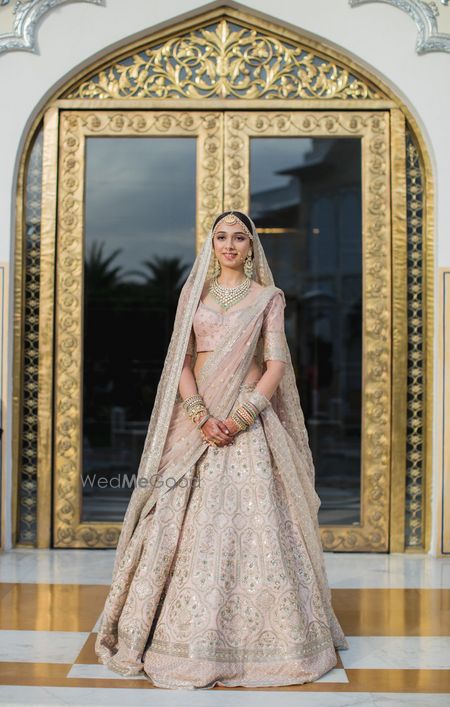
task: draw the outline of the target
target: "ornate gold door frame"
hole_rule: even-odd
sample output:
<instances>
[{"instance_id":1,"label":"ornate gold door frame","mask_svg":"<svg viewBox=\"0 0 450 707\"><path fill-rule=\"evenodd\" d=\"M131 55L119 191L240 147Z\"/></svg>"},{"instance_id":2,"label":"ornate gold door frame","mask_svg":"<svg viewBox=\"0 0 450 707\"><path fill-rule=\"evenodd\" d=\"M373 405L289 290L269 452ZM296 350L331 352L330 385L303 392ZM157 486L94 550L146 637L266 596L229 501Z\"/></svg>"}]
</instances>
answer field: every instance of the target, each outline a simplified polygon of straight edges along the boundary
<instances>
[{"instance_id":1,"label":"ornate gold door frame","mask_svg":"<svg viewBox=\"0 0 450 707\"><path fill-rule=\"evenodd\" d=\"M391 390L392 378L391 355L392 351L391 252L390 122L389 111L316 111L312 112L274 111L236 111L225 114L225 186L224 207L247 211L249 206L250 142L252 137L295 137L303 136L360 138L362 155L363 255L363 347L361 453L361 525L328 525L321 528L323 546L327 549L370 550L387 551L389 544L390 477L391 473Z\"/></svg>"},{"instance_id":2,"label":"ornate gold door frame","mask_svg":"<svg viewBox=\"0 0 450 707\"><path fill-rule=\"evenodd\" d=\"M223 116L218 112L124 111L63 111L60 116L59 143L59 185L57 199L58 225L57 229L55 322L56 326L55 356L54 451L53 474L53 543L55 547L110 547L116 545L122 524L109 522L81 522L82 480L82 374L83 313L84 205L86 138L96 136L144 136L197 136L197 224L197 241L208 226L211 217L222 205L222 154ZM50 448L41 446L39 462L40 468L51 468ZM46 347L47 355L41 358L49 367L53 364L48 351L48 342L43 336L42 345ZM40 380L50 381L52 376L44 373ZM43 397L43 405L52 398L49 390L47 396Z\"/></svg>"},{"instance_id":3,"label":"ornate gold door frame","mask_svg":"<svg viewBox=\"0 0 450 707\"><path fill-rule=\"evenodd\" d=\"M81 522L81 435L82 413L80 407L82 379L83 224L84 160L86 138L94 136L198 135L197 170L197 246L201 244L213 214L223 207L247 210L249 206L249 147L251 137L334 136L361 138L363 189L363 289L363 325L362 484L361 525L321 527L324 548L386 551L389 546L391 447L392 320L390 283L392 266L391 258L390 120L388 111L317 111L313 112L271 111L202 112L64 111L60 115L58 215L56 270L55 414L53 543L57 547L107 547L116 545L121 525L109 522ZM42 464L50 461L40 458Z\"/></svg>"}]
</instances>

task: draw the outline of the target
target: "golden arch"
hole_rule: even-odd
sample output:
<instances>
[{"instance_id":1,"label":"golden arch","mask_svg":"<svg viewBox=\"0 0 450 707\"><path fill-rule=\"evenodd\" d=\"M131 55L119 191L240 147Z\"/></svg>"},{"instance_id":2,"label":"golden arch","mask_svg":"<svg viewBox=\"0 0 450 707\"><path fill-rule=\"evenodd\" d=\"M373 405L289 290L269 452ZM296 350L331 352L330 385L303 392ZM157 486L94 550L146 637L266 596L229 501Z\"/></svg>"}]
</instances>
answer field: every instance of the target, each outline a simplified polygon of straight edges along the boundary
<instances>
[{"instance_id":1,"label":"golden arch","mask_svg":"<svg viewBox=\"0 0 450 707\"><path fill-rule=\"evenodd\" d=\"M392 362L389 391L384 391L383 406L390 411L390 425L376 420L380 391L375 384L366 408L372 426L365 452L375 458L381 444L388 454L389 475L382 475L374 464L364 495L371 519L364 532L342 532L337 528L325 528L322 535L325 549L367 549L372 537L375 547L397 551L428 548L430 532L432 344L433 340L433 183L429 155L417 123L406 105L376 76L340 52L288 29L232 9L218 9L198 16L115 50L69 79L47 103L33 122L22 155L18 182L15 280L14 479L19 490L22 473L24 416L21 404L24 382L22 333L26 316L23 297L24 259L24 191L26 163L35 135L43 119L46 129L44 143L44 184L46 217L42 224L39 317L39 379L36 415L40 416L36 440L36 468L30 467L37 483L36 544L42 548L50 545L50 495L52 488L52 420L54 283L57 140L57 130L64 110L75 110L80 117L87 109L92 117L88 129L96 131L96 110L111 117L109 125L120 132L127 123L120 118L122 110L134 110L139 124L139 110L236 110L235 118L228 121L228 130L258 130L258 116L269 125L279 111L306 111L308 120L357 131L367 115L366 130L373 130L375 112L388 116L391 145L389 168L394 180L391 192L393 269L391 283L385 280L384 297L392 284L391 312L391 345L381 353ZM79 546L96 546L101 542L114 545L119 529L111 528L102 534L97 527L79 527ZM245 206L245 190L233 187L231 178L223 187L228 206ZM212 198L207 205L200 205L199 243L218 204ZM59 514L72 515L72 492L55 483L55 496L60 495ZM386 301L375 296L369 325L382 328ZM419 269L417 258L408 254L407 207L412 215L411 248L420 247L423 254ZM73 539L76 534L68 520L65 538ZM82 130L74 112L70 130ZM377 262L374 271L383 276L383 261ZM424 219L418 228L422 206ZM390 513L382 516L387 503ZM298 123L287 129L301 129Z\"/></svg>"}]
</instances>

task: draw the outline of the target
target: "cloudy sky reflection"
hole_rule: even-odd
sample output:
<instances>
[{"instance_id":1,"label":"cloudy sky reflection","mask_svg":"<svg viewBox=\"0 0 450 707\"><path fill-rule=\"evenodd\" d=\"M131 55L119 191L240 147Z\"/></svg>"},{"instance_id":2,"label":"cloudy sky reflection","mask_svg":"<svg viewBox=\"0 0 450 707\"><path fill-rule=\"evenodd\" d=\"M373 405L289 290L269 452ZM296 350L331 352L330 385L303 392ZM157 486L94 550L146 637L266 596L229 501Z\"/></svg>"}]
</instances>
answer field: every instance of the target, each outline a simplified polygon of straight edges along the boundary
<instances>
[{"instance_id":1,"label":"cloudy sky reflection","mask_svg":"<svg viewBox=\"0 0 450 707\"><path fill-rule=\"evenodd\" d=\"M105 258L118 248L123 249L114 261L114 265L120 265L124 270L141 269L141 261L158 257L180 257L183 263L192 264L195 257L195 214L196 138L139 137L135 138L113 137L87 138L86 180L85 244L88 253L93 242L105 242L104 251ZM131 275L127 280L136 279Z\"/></svg>"}]
</instances>

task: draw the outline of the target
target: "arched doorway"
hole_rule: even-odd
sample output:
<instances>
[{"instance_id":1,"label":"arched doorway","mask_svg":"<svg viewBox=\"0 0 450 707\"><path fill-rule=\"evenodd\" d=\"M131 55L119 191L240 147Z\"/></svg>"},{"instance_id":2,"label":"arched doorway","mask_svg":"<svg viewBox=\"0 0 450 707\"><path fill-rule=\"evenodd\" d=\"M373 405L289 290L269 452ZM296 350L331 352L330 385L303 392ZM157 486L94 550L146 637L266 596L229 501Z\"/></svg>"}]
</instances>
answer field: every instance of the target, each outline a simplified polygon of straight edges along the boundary
<instances>
[{"instance_id":1,"label":"arched doorway","mask_svg":"<svg viewBox=\"0 0 450 707\"><path fill-rule=\"evenodd\" d=\"M34 321L30 301L38 310L39 328L23 342L24 350L16 380L24 389L22 410L16 409L17 443L21 445L19 539L60 547L114 547L137 463L166 346L178 287L215 214L223 208L250 209L260 231L278 283L287 292L287 331L316 466L317 490L322 499L320 522L325 550L385 551L426 546L426 383L425 326L432 316L426 301L423 214L427 172L416 127L408 113L379 81L328 48L234 10L210 12L115 52L70 81L49 104L29 158L38 160L42 145L42 210L35 228L25 218L30 256L24 274L38 264L40 295L37 303L31 288L21 310L25 323ZM30 367L38 361L38 387L28 385ZM37 435L20 435L23 424L40 426ZM33 495L37 506L33 522L27 524ZM160 332L146 340L145 332Z\"/></svg>"}]
</instances>

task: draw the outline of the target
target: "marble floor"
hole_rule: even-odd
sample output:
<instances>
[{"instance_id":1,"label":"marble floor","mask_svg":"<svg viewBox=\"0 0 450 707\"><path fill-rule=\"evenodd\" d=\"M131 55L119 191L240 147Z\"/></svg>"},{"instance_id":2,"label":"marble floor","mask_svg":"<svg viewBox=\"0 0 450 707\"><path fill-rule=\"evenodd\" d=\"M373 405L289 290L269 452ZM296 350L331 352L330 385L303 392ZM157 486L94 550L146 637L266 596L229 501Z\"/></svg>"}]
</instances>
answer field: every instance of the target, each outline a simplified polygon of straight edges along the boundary
<instances>
[{"instance_id":1,"label":"marble floor","mask_svg":"<svg viewBox=\"0 0 450 707\"><path fill-rule=\"evenodd\" d=\"M114 550L41 550L15 549L0 556L0 705L155 705L169 707L182 701L186 707L221 706L265 707L273 704L274 697L283 706L331 707L396 705L450 707L450 558L433 558L427 555L324 553L335 610L349 642L350 650L338 652L338 665L318 681L304 685L255 689L217 687L211 690L167 690L155 688L145 677L126 678L112 672L97 662L94 650L96 631L112 573ZM152 690L146 697L142 690Z\"/></svg>"}]
</instances>

